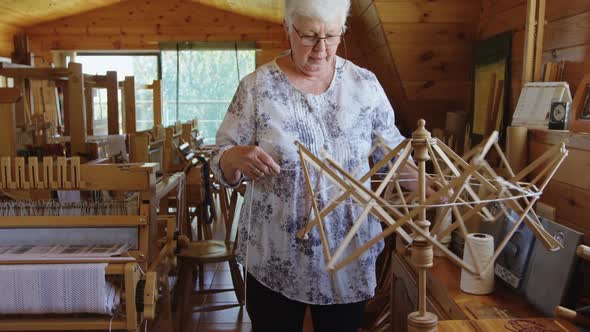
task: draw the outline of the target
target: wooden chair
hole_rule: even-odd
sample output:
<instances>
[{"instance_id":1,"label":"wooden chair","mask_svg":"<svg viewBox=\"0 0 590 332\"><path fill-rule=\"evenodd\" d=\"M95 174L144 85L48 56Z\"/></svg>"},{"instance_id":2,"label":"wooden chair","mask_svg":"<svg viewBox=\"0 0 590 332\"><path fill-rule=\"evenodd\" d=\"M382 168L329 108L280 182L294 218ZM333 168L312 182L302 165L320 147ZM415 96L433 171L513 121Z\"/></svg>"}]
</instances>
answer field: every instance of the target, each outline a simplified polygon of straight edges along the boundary
<instances>
[{"instance_id":1,"label":"wooden chair","mask_svg":"<svg viewBox=\"0 0 590 332\"><path fill-rule=\"evenodd\" d=\"M231 291L235 292L237 299L237 303L231 304L216 305L202 308L200 311L208 311L243 306L245 292L244 281L236 259L237 239L238 241L237 232L234 238L231 237L235 219L235 211L239 194L243 188L232 190L228 197L228 189L223 186L220 190L221 219L224 223L225 229L225 235L223 240L203 240L191 241L185 236L181 236L180 241L180 250L177 255L180 265L180 276L183 287L178 290L181 292L180 297L183 297L180 310L183 310L182 321L185 322L189 321L193 310L191 296L197 294L207 294ZM215 289L203 289L202 281L203 271L202 267L204 264L219 263L227 262L229 265L233 288ZM201 275L199 291L195 291L197 272ZM188 298L185 294L189 294Z\"/></svg>"}]
</instances>

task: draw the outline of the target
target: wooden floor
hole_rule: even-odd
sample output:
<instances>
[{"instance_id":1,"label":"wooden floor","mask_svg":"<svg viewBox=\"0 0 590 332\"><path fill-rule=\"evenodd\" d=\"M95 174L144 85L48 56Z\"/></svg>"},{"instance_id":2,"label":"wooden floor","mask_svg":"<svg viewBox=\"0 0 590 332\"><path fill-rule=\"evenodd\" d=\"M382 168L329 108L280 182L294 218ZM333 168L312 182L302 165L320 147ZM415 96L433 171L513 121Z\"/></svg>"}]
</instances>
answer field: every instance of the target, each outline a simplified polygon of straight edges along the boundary
<instances>
[{"instance_id":1,"label":"wooden floor","mask_svg":"<svg viewBox=\"0 0 590 332\"><path fill-rule=\"evenodd\" d=\"M237 307L227 309L204 312L199 312L200 308L238 303L234 292L225 292L224 293L208 294L199 297L192 316L192 322L186 322L192 326L188 331L201 332L227 331L248 332L252 331L250 321L245 307L241 309ZM212 288L233 288L228 264L226 263L204 265L205 269L203 281L204 289ZM303 332L314 332L308 315L306 315ZM196 289L203 289L199 286L200 282L198 280Z\"/></svg>"},{"instance_id":2,"label":"wooden floor","mask_svg":"<svg viewBox=\"0 0 590 332\"><path fill-rule=\"evenodd\" d=\"M197 305L194 309L195 311L192 316L193 331L207 332L212 331L234 331L247 332L251 331L251 326L249 318L245 308L236 307L227 309L204 312L198 312L199 308L238 303L234 292L225 292L224 293L208 294L199 297ZM204 265L205 269L203 283L205 289L214 288L233 288L228 264L226 263ZM197 289L199 289L200 282L197 282Z\"/></svg>"},{"instance_id":3,"label":"wooden floor","mask_svg":"<svg viewBox=\"0 0 590 332\"><path fill-rule=\"evenodd\" d=\"M191 324L191 328L186 328L185 331L214 332L214 331L225 332L233 331L242 332L248 332L252 331L250 320L245 307L241 308L237 307L227 309L203 312L198 311L200 308L224 305L238 303L234 292L224 292L213 294L205 294L199 297L193 310L192 321L186 324ZM204 267L204 275L202 283L197 279L196 289L206 289L233 288L229 267L228 263L220 263L216 264L206 264ZM213 224L213 238L222 240L224 236L224 227L219 225ZM304 327L302 332L314 332L308 312L307 312L304 323ZM239 215L239 211L236 211L236 215Z\"/></svg>"}]
</instances>

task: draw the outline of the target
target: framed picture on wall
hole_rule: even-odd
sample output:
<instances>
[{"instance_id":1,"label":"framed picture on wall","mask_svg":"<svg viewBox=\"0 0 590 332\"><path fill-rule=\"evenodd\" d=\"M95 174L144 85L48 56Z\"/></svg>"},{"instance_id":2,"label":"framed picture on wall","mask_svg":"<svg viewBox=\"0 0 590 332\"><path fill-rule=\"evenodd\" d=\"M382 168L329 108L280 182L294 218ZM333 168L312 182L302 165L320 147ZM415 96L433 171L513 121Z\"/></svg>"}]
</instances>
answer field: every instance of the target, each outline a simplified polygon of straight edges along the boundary
<instances>
[{"instance_id":1,"label":"framed picture on wall","mask_svg":"<svg viewBox=\"0 0 590 332\"><path fill-rule=\"evenodd\" d=\"M583 132L590 133L590 74L585 74L583 78L579 84L576 90L574 97L572 109L572 114L570 122L569 129L574 132Z\"/></svg>"}]
</instances>

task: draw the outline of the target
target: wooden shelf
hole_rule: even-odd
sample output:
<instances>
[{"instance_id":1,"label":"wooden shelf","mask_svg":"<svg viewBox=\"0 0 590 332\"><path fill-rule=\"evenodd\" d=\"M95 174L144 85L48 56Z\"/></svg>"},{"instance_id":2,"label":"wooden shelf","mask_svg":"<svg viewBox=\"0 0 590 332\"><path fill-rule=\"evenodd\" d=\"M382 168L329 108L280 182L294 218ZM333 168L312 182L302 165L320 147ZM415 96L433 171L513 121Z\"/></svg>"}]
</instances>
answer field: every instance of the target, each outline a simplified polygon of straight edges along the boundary
<instances>
[{"instance_id":1,"label":"wooden shelf","mask_svg":"<svg viewBox=\"0 0 590 332\"><path fill-rule=\"evenodd\" d=\"M449 311L453 304L460 308L465 316L470 319L481 319L481 317L477 317L467 308L470 304L477 303L500 309L514 317L542 317L542 314L529 305L521 296L509 289L500 282L496 281L493 293L488 295L474 295L463 292L460 288L460 280L461 270L455 265L445 258L435 257L434 266L429 272L429 291L444 310Z\"/></svg>"},{"instance_id":2,"label":"wooden shelf","mask_svg":"<svg viewBox=\"0 0 590 332\"><path fill-rule=\"evenodd\" d=\"M434 257L434 267L428 271L428 285L427 304L428 310L436 314L439 318L439 331L509 331L504 328L495 330L494 327L503 326L512 319L524 319L542 323L546 326L555 326L556 321L545 317L538 311L527 303L522 296L513 291L500 282L496 282L494 293L487 295L474 295L462 292L460 288L460 269L446 258ZM417 290L416 285L417 275L409 262L409 258L396 254L392 263L394 284L393 289L394 303L392 307L393 327L401 329L406 326L407 314L415 310L415 306ZM557 322L573 331L577 331L570 323L560 320ZM550 329L560 331L571 331L566 328L562 329ZM463 329L466 326L470 328Z\"/></svg>"},{"instance_id":3,"label":"wooden shelf","mask_svg":"<svg viewBox=\"0 0 590 332\"><path fill-rule=\"evenodd\" d=\"M590 150L590 134L584 133L577 133L566 130L533 129L530 129L528 133L528 138L530 142L534 142L552 145L561 143L562 141L566 141L566 147L583 150Z\"/></svg>"},{"instance_id":4,"label":"wooden shelf","mask_svg":"<svg viewBox=\"0 0 590 332\"><path fill-rule=\"evenodd\" d=\"M513 331L551 331L555 332L578 331L580 330L567 321L548 318L534 318L532 319L519 319L515 320L505 319L498 319L480 320L474 321L456 320L440 321L438 327L438 332L453 332L457 331L470 332L490 332Z\"/></svg>"}]
</instances>

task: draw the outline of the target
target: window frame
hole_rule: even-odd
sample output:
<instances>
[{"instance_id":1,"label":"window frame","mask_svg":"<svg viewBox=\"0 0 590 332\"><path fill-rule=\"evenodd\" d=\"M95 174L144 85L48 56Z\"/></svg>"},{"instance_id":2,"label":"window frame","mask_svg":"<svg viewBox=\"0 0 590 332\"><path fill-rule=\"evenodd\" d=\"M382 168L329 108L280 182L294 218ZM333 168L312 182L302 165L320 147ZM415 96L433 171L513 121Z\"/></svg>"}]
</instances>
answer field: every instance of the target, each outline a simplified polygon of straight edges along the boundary
<instances>
[{"instance_id":1,"label":"window frame","mask_svg":"<svg viewBox=\"0 0 590 332\"><path fill-rule=\"evenodd\" d=\"M155 56L157 60L157 76L158 80L162 80L162 67L161 50L155 51L76 51L76 57L81 56Z\"/></svg>"}]
</instances>

